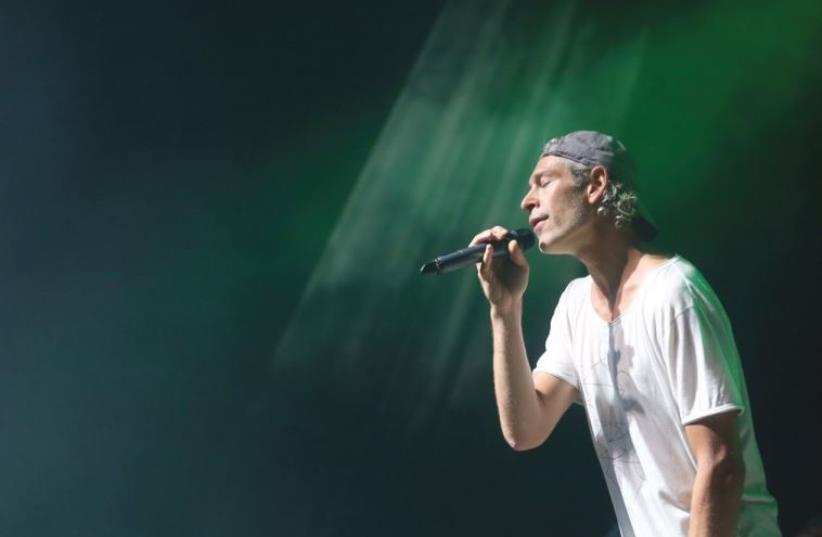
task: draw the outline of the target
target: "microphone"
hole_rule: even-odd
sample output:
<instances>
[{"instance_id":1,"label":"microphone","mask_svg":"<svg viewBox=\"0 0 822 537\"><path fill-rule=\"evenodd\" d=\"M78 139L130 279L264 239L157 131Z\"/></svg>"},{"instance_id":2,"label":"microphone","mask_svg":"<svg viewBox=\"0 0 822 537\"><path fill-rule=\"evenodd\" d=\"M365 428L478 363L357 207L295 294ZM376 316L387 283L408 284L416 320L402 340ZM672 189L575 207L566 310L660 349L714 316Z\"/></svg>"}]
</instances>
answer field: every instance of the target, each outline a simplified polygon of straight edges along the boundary
<instances>
[{"instance_id":1,"label":"microphone","mask_svg":"<svg viewBox=\"0 0 822 537\"><path fill-rule=\"evenodd\" d=\"M447 254L438 257L422 266L420 270L420 274L429 274L433 273L442 274L455 271L478 262L482 259L487 243L472 246ZM520 247L524 250L533 246L535 242L535 236L529 227L516 230L512 230L507 233L502 240L490 243L494 249L493 257L509 257L508 245L511 240L517 240Z\"/></svg>"}]
</instances>

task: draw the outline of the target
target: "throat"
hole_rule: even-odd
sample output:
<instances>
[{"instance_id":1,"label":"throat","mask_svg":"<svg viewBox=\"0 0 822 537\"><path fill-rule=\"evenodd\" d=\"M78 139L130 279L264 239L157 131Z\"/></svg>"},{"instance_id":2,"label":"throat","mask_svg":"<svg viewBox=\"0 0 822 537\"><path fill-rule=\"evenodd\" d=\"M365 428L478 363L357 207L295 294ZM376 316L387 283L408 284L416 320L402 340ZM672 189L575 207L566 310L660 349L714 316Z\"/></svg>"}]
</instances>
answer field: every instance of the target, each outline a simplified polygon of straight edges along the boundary
<instances>
[{"instance_id":1,"label":"throat","mask_svg":"<svg viewBox=\"0 0 822 537\"><path fill-rule=\"evenodd\" d=\"M593 281L591 292L591 300L595 310L600 317L608 322L615 320L625 311L634 298L637 290L640 286L646 273L643 262L644 253L636 249L630 248L622 251L612 252L612 255L602 256L588 267Z\"/></svg>"},{"instance_id":2,"label":"throat","mask_svg":"<svg viewBox=\"0 0 822 537\"><path fill-rule=\"evenodd\" d=\"M596 314L606 322L612 322L620 317L626 310L633 300L636 294L637 286L632 284L622 286L617 288L612 296L606 296L595 282L591 290L591 302Z\"/></svg>"},{"instance_id":3,"label":"throat","mask_svg":"<svg viewBox=\"0 0 822 537\"><path fill-rule=\"evenodd\" d=\"M671 257L649 254L641 254L639 258L629 261L625 266L618 281L616 277L604 278L602 272L598 275L591 273L593 283L591 287L591 303L596 314L607 322L612 322L622 316L632 304L647 281L656 270L669 261Z\"/></svg>"}]
</instances>

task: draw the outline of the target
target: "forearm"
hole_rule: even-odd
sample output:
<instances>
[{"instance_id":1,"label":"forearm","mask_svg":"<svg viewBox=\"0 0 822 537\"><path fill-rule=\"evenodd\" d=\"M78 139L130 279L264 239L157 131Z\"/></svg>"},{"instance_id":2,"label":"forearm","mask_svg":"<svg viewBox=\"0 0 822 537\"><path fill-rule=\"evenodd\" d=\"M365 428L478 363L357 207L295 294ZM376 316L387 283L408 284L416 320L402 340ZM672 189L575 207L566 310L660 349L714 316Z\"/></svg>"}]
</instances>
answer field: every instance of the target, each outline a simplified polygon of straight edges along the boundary
<instances>
[{"instance_id":1,"label":"forearm","mask_svg":"<svg viewBox=\"0 0 822 537\"><path fill-rule=\"evenodd\" d=\"M730 461L714 466L702 467L698 468L692 495L689 529L689 537L734 537L736 533L736 527L741 501L741 495L744 478L744 467L736 461Z\"/></svg>"},{"instance_id":2,"label":"forearm","mask_svg":"<svg viewBox=\"0 0 822 537\"><path fill-rule=\"evenodd\" d=\"M528 449L540 444L534 437L539 428L540 412L538 397L532 378L530 366L528 362L523 338L521 321L522 311L521 302L503 311L492 307L491 314L493 341L493 355L494 387L502 431L507 442L515 449Z\"/></svg>"}]
</instances>

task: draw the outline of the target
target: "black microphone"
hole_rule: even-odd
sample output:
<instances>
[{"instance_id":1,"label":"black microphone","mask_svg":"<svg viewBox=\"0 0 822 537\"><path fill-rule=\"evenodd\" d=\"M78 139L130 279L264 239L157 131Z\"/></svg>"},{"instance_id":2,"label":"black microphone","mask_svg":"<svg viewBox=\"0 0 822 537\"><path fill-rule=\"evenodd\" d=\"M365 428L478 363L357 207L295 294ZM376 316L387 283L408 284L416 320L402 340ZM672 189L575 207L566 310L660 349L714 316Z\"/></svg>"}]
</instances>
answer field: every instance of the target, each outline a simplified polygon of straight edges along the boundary
<instances>
[{"instance_id":1,"label":"black microphone","mask_svg":"<svg viewBox=\"0 0 822 537\"><path fill-rule=\"evenodd\" d=\"M478 262L482 259L487 243L472 246L447 254L438 257L422 266L419 273L426 274L434 273L442 274L455 271ZM508 245L511 240L516 240L523 250L532 247L535 242L535 236L529 227L516 230L512 230L507 233L502 240L490 243L494 248L493 257L502 257L509 256Z\"/></svg>"}]
</instances>

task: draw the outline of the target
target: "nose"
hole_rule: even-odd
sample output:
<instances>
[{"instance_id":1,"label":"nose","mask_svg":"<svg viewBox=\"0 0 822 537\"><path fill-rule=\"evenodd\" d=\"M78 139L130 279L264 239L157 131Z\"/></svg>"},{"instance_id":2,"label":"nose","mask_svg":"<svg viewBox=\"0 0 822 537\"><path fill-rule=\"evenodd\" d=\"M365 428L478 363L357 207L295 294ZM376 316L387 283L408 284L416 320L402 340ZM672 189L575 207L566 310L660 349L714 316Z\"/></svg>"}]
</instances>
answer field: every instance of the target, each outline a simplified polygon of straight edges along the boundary
<instances>
[{"instance_id":1,"label":"nose","mask_svg":"<svg viewBox=\"0 0 822 537\"><path fill-rule=\"evenodd\" d=\"M529 190L521 201L520 206L525 212L530 213L537 204L537 200L534 194L533 189L529 189Z\"/></svg>"}]
</instances>

